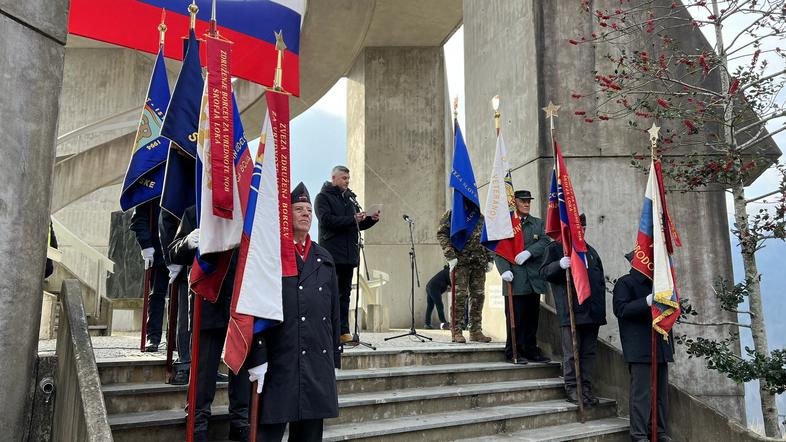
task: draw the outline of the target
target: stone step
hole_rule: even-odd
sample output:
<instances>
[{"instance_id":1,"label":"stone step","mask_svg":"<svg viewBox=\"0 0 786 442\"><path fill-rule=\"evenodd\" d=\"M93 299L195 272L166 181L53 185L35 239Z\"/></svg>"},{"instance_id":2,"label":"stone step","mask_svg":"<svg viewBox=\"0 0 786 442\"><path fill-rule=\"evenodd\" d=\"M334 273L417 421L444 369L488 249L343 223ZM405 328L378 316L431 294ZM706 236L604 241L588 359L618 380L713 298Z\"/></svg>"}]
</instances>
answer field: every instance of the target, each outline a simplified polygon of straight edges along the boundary
<instances>
[{"instance_id":1,"label":"stone step","mask_svg":"<svg viewBox=\"0 0 786 442\"><path fill-rule=\"evenodd\" d=\"M88 332L90 336L105 336L107 331L108 327L107 325L89 325L88 328Z\"/></svg>"},{"instance_id":2,"label":"stone step","mask_svg":"<svg viewBox=\"0 0 786 442\"><path fill-rule=\"evenodd\" d=\"M384 350L349 349L345 351L342 360L342 370L369 369L379 369L397 367L430 366L437 365L483 363L490 362L504 362L504 344L492 343L493 344L477 345L447 344L449 347L433 348L425 347L413 350L408 349ZM142 358L136 359L121 358L101 360L97 362L102 385L121 383L163 382L165 378L165 362L163 358Z\"/></svg>"},{"instance_id":3,"label":"stone step","mask_svg":"<svg viewBox=\"0 0 786 442\"><path fill-rule=\"evenodd\" d=\"M463 386L482 383L554 378L560 375L559 364L530 364L523 366L514 365L504 362L452 364L417 367L394 367L377 369L341 370L337 372L337 383L340 396L351 394L456 385ZM175 386L159 382L143 382L139 383L108 383L102 387L107 408L109 414L178 409L184 407L187 386ZM215 404L228 405L224 384L219 384Z\"/></svg>"},{"instance_id":4,"label":"stone step","mask_svg":"<svg viewBox=\"0 0 786 442\"><path fill-rule=\"evenodd\" d=\"M561 372L559 363L516 365L505 362L473 362L423 366L377 368L348 370L338 370L337 375L338 390L339 395L357 393L450 385L464 385L488 382L551 378L559 376Z\"/></svg>"},{"instance_id":5,"label":"stone step","mask_svg":"<svg viewBox=\"0 0 786 442\"><path fill-rule=\"evenodd\" d=\"M455 411L377 420L369 422L325 426L323 441L358 440L378 440L407 442L414 441L454 440L461 438L490 436L496 434L578 422L577 406L562 400L549 401L481 408L473 408ZM616 405L614 401L602 399L599 405L586 409L587 420L603 419L613 417L616 411Z\"/></svg>"},{"instance_id":6,"label":"stone step","mask_svg":"<svg viewBox=\"0 0 786 442\"><path fill-rule=\"evenodd\" d=\"M629 420L625 418L612 417L603 419L591 420L581 423L573 423L539 428L510 433L501 434L494 436L485 436L477 438L461 439L461 442L498 442L509 441L532 442L564 442L568 441L577 442L628 442L630 438L629 433Z\"/></svg>"},{"instance_id":7,"label":"stone step","mask_svg":"<svg viewBox=\"0 0 786 442\"><path fill-rule=\"evenodd\" d=\"M188 385L172 385L164 383L134 383L130 384L112 384L101 387L108 415L143 412L151 412L163 410L183 410L187 400ZM228 383L217 383L213 406L228 406Z\"/></svg>"},{"instance_id":8,"label":"stone step","mask_svg":"<svg viewBox=\"0 0 786 442\"><path fill-rule=\"evenodd\" d=\"M522 404L467 409L423 415L381 419L369 422L341 424L333 424L332 419L326 422L323 440L330 441L351 440L421 441L454 440L464 437L492 436L505 431L517 431L548 426L557 426L577 422L577 406L562 399ZM129 442L142 440L146 442L169 442L185 439L185 413L181 410L110 415L109 420L115 442ZM214 407L209 426L211 440L225 440L229 428L227 406ZM613 417L616 409L615 401L603 399L598 406L587 409L588 421Z\"/></svg>"},{"instance_id":9,"label":"stone step","mask_svg":"<svg viewBox=\"0 0 786 442\"><path fill-rule=\"evenodd\" d=\"M370 422L384 419L487 407L518 403L539 402L564 398L563 380L556 378L498 382L464 385L455 385L339 395L340 417L330 420L331 424Z\"/></svg>"}]
</instances>

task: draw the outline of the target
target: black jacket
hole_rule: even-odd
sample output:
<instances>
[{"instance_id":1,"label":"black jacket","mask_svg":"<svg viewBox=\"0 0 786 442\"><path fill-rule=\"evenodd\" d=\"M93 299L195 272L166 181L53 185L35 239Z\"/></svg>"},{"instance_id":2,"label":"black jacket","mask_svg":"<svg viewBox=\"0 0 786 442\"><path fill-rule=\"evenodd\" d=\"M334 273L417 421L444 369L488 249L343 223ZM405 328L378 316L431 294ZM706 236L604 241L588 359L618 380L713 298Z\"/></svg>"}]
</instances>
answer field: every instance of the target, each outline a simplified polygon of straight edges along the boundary
<instances>
[{"instance_id":1,"label":"black jacket","mask_svg":"<svg viewBox=\"0 0 786 442\"><path fill-rule=\"evenodd\" d=\"M446 264L441 271L437 272L427 283L426 288L426 293L436 293L441 294L445 292L451 285L451 278L449 268Z\"/></svg>"},{"instance_id":2,"label":"black jacket","mask_svg":"<svg viewBox=\"0 0 786 442\"><path fill-rule=\"evenodd\" d=\"M628 275L624 275L617 280L613 292L613 311L618 320L620 335L625 361L629 363L651 363L652 316L651 307L647 305L646 298L652 291L652 280L632 268ZM658 362L673 362L673 337L670 332L668 341L662 340L662 335L657 334L656 339L658 347Z\"/></svg>"},{"instance_id":3,"label":"black jacket","mask_svg":"<svg viewBox=\"0 0 786 442\"><path fill-rule=\"evenodd\" d=\"M327 181L315 199L315 210L318 221L319 237L319 244L331 254L335 263L355 266L359 265L358 232L358 226L362 231L369 228L378 222L368 216L357 224L354 216L357 212L357 208L350 200L347 192L342 192L340 188Z\"/></svg>"},{"instance_id":4,"label":"black jacket","mask_svg":"<svg viewBox=\"0 0 786 442\"><path fill-rule=\"evenodd\" d=\"M201 310L200 330L217 329L224 328L228 326L235 271L237 262L237 250L235 250L226 276L223 281L218 298L214 304L202 299ZM196 206L191 206L185 212L174 239L170 245L168 251L171 263L189 266L193 264L197 249L190 249L185 238L196 228Z\"/></svg>"},{"instance_id":5,"label":"black jacket","mask_svg":"<svg viewBox=\"0 0 786 442\"><path fill-rule=\"evenodd\" d=\"M161 209L160 208L160 199L154 199L135 207L131 219L130 228L135 234L138 243L141 249L154 248L154 265L164 265L164 260L161 245L158 234L158 221Z\"/></svg>"},{"instance_id":6,"label":"black jacket","mask_svg":"<svg viewBox=\"0 0 786 442\"><path fill-rule=\"evenodd\" d=\"M606 325L605 276L601 260L595 249L587 244L588 276L592 295L579 306L575 288L573 286L573 303L574 313L577 325ZM566 271L559 266L560 259L564 256L561 242L553 241L546 248L544 261L540 269L540 274L551 286L557 312L562 326L570 326L569 312L566 298L567 294Z\"/></svg>"},{"instance_id":7,"label":"black jacket","mask_svg":"<svg viewBox=\"0 0 786 442\"><path fill-rule=\"evenodd\" d=\"M164 260L167 265L172 264L171 257L169 251L169 247L174 240L180 224L180 220L166 210L161 210L158 220L158 225L159 239L161 244Z\"/></svg>"},{"instance_id":8,"label":"black jacket","mask_svg":"<svg viewBox=\"0 0 786 442\"><path fill-rule=\"evenodd\" d=\"M305 263L296 253L299 277L283 277L283 322L255 335L245 366L250 369L267 361L268 367L262 392L261 422L266 424L289 422L305 419L324 419L338 416L337 390L334 368L341 367L341 355L338 286L334 263L330 254L316 243L312 243Z\"/></svg>"}]
</instances>

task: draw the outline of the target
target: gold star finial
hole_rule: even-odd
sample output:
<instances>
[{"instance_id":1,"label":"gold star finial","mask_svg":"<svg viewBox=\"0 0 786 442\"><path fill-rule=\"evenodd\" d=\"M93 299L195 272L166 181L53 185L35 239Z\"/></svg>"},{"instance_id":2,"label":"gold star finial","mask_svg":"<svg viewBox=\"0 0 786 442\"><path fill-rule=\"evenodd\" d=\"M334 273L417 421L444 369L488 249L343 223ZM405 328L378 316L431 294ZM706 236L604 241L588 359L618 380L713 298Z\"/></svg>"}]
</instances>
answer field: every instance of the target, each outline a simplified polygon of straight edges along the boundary
<instances>
[{"instance_id":1,"label":"gold star finial","mask_svg":"<svg viewBox=\"0 0 786 442\"><path fill-rule=\"evenodd\" d=\"M547 107L543 107L542 109L546 114L546 118L557 117L557 113L559 109L562 106L555 105L554 103L550 101Z\"/></svg>"},{"instance_id":2,"label":"gold star finial","mask_svg":"<svg viewBox=\"0 0 786 442\"><path fill-rule=\"evenodd\" d=\"M275 50L279 51L283 51L287 48L284 42L283 37L283 31L281 30L277 32L275 30L274 33L276 40Z\"/></svg>"},{"instance_id":3,"label":"gold star finial","mask_svg":"<svg viewBox=\"0 0 786 442\"><path fill-rule=\"evenodd\" d=\"M656 126L655 122L653 122L652 127L647 131L649 134L651 143L653 143L657 142L659 135L660 127Z\"/></svg>"}]
</instances>

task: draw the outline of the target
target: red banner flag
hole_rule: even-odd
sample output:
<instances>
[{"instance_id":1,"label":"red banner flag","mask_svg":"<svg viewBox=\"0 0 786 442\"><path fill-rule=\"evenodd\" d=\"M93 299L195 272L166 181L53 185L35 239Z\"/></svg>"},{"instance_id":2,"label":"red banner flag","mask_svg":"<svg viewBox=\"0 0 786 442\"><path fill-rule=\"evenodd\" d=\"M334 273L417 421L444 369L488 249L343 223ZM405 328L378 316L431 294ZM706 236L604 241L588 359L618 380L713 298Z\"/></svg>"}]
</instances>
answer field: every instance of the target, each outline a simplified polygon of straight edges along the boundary
<instances>
[{"instance_id":1,"label":"red banner flag","mask_svg":"<svg viewBox=\"0 0 786 442\"><path fill-rule=\"evenodd\" d=\"M233 106L230 69L231 42L220 38L207 35L207 66L208 70L207 87L210 127L209 125L211 171L213 199L212 204L213 213L219 217L232 220L233 204L233 121Z\"/></svg>"},{"instance_id":2,"label":"red banner flag","mask_svg":"<svg viewBox=\"0 0 786 442\"><path fill-rule=\"evenodd\" d=\"M270 116L272 133L274 140L275 151L278 168L279 211L281 230L281 244L282 276L297 276L297 266L294 247L291 218L290 189L290 152L289 143L290 133L289 129L290 119L289 95L273 91L267 91L265 94Z\"/></svg>"}]
</instances>

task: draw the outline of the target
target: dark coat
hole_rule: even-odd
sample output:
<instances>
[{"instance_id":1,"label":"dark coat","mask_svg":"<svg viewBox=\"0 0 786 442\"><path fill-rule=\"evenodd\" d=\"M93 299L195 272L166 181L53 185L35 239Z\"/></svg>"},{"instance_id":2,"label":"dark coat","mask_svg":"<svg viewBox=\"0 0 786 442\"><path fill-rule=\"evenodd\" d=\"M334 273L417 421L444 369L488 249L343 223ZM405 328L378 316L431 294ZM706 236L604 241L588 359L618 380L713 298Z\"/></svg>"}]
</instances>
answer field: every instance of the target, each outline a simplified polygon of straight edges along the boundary
<instances>
[{"instance_id":1,"label":"dark coat","mask_svg":"<svg viewBox=\"0 0 786 442\"><path fill-rule=\"evenodd\" d=\"M265 424L289 422L306 419L324 419L338 416L337 388L334 368L340 368L342 347L340 341L339 292L334 263L330 253L313 242L305 262L297 255L299 277L283 277L283 323L254 335L251 349L245 367L251 368L267 362L268 368L263 387L260 420Z\"/></svg>"},{"instance_id":2,"label":"dark coat","mask_svg":"<svg viewBox=\"0 0 786 442\"><path fill-rule=\"evenodd\" d=\"M357 207L349 200L348 192L344 192L338 187L326 182L317 196L314 204L316 216L318 220L319 244L331 254L335 263L339 264L357 266L359 262L358 235L358 227L363 231L378 223L369 216L357 223L354 216L357 212Z\"/></svg>"},{"instance_id":3,"label":"dark coat","mask_svg":"<svg viewBox=\"0 0 786 442\"><path fill-rule=\"evenodd\" d=\"M164 262L168 265L172 263L169 251L169 247L173 241L180 225L180 220L169 212L161 209L158 221L159 238L161 245L163 254Z\"/></svg>"},{"instance_id":4,"label":"dark coat","mask_svg":"<svg viewBox=\"0 0 786 442\"><path fill-rule=\"evenodd\" d=\"M523 295L538 295L546 292L546 284L539 272L542 263L546 248L550 241L545 234L543 221L531 215L521 219L522 230L524 238L525 250L531 252L531 257L522 265L513 264L498 255L494 259L500 274L510 270L513 274L514 278L512 282L514 296ZM503 295L508 297L508 284L503 282Z\"/></svg>"},{"instance_id":5,"label":"dark coat","mask_svg":"<svg viewBox=\"0 0 786 442\"><path fill-rule=\"evenodd\" d=\"M620 335L625 361L629 363L651 363L651 348L652 318L651 307L647 305L646 298L652 291L652 280L632 268L628 275L624 275L617 280L613 292L613 311L618 320ZM657 334L658 356L658 362L673 362L673 337L670 331L668 342L663 339L661 335Z\"/></svg>"},{"instance_id":6,"label":"dark coat","mask_svg":"<svg viewBox=\"0 0 786 442\"><path fill-rule=\"evenodd\" d=\"M234 250L227 274L224 279L216 302L212 303L201 299L201 309L200 330L217 329L224 328L228 326L235 271L237 262L237 250ZM196 228L196 206L191 206L185 212L174 239L170 245L168 251L171 263L189 266L193 264L196 253L196 249L189 248L186 239L187 235Z\"/></svg>"},{"instance_id":7,"label":"dark coat","mask_svg":"<svg viewBox=\"0 0 786 442\"><path fill-rule=\"evenodd\" d=\"M572 299L576 325L606 325L606 306L605 297L606 291L605 276L601 260L595 249L587 244L588 273L591 295L582 305L578 304L575 287L572 287L573 293ZM550 283L557 312L560 317L561 326L570 326L569 310L566 298L567 294L566 271L559 266L560 259L564 256L561 242L553 241L546 248L544 261L540 269L541 276Z\"/></svg>"},{"instance_id":8,"label":"dark coat","mask_svg":"<svg viewBox=\"0 0 786 442\"><path fill-rule=\"evenodd\" d=\"M426 293L435 293L442 294L450 288L451 284L451 278L449 268L446 264L441 271L437 272L427 283L426 288Z\"/></svg>"},{"instance_id":9,"label":"dark coat","mask_svg":"<svg viewBox=\"0 0 786 442\"><path fill-rule=\"evenodd\" d=\"M136 206L131 218L130 228L135 234L138 243L141 249L154 248L154 265L164 265L164 260L161 245L158 234L158 221L160 214L160 199L155 199Z\"/></svg>"}]
</instances>

